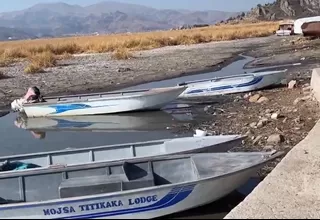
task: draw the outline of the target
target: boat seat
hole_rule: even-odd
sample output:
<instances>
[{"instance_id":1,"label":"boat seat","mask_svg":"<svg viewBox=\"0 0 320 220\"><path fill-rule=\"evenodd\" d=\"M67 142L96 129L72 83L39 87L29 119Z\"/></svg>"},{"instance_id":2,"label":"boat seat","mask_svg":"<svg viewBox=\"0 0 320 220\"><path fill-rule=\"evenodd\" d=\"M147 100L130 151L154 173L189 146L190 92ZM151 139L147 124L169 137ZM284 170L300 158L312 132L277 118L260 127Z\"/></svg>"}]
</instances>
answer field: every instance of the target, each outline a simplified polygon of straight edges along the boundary
<instances>
[{"instance_id":1,"label":"boat seat","mask_svg":"<svg viewBox=\"0 0 320 220\"><path fill-rule=\"evenodd\" d=\"M64 177L59 187L59 194L60 198L67 198L72 197L92 195L108 193L123 191L155 186L154 176L152 170L151 162L138 165L125 162L122 166L122 174L101 175L97 176L83 177L72 178L68 179Z\"/></svg>"},{"instance_id":2,"label":"boat seat","mask_svg":"<svg viewBox=\"0 0 320 220\"><path fill-rule=\"evenodd\" d=\"M122 175L114 175L110 176L106 175L102 175L100 176L94 176L78 178L63 179L59 187L59 194L60 198L65 198L81 196L100 194L107 193L117 192L122 190L122 182L127 179Z\"/></svg>"}]
</instances>

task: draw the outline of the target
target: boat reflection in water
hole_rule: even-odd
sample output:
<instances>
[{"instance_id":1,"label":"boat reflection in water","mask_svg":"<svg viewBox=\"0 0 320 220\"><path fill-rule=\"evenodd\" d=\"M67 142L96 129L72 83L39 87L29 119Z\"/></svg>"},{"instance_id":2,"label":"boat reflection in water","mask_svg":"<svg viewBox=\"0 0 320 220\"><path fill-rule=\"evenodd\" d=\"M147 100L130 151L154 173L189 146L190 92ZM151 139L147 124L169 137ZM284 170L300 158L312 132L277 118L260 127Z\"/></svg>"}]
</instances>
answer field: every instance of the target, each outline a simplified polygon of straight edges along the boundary
<instances>
[{"instance_id":1,"label":"boat reflection in water","mask_svg":"<svg viewBox=\"0 0 320 220\"><path fill-rule=\"evenodd\" d=\"M0 110L0 118L5 116L9 114L11 112L7 111L4 111Z\"/></svg>"},{"instance_id":2,"label":"boat reflection in water","mask_svg":"<svg viewBox=\"0 0 320 220\"><path fill-rule=\"evenodd\" d=\"M174 124L185 123L194 120L191 112L175 112L169 111L170 113L162 111L151 111L149 112L140 112L124 114L112 115L77 116L63 117L50 117L28 118L22 114L17 117L14 123L16 127L32 131L34 136L37 138L43 138L43 132L50 131L69 131L114 132L127 132L148 131L165 130Z\"/></svg>"}]
</instances>

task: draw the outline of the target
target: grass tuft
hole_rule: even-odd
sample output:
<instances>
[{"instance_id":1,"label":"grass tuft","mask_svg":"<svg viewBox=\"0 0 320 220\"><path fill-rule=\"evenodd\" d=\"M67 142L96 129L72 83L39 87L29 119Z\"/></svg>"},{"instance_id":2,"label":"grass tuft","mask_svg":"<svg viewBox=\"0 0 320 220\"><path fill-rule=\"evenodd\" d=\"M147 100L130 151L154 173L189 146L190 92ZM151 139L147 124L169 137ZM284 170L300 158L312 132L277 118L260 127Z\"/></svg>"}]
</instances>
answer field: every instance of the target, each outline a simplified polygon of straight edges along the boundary
<instances>
[{"instance_id":1,"label":"grass tuft","mask_svg":"<svg viewBox=\"0 0 320 220\"><path fill-rule=\"evenodd\" d=\"M119 48L121 49L117 49L111 56L113 59L120 60L125 60L133 58L133 55L128 49L124 48Z\"/></svg>"},{"instance_id":2,"label":"grass tuft","mask_svg":"<svg viewBox=\"0 0 320 220\"><path fill-rule=\"evenodd\" d=\"M45 72L43 68L40 66L34 63L30 63L24 70L24 72L28 74L41 73Z\"/></svg>"},{"instance_id":3,"label":"grass tuft","mask_svg":"<svg viewBox=\"0 0 320 220\"><path fill-rule=\"evenodd\" d=\"M53 53L49 51L47 51L37 54L35 54L29 57L29 59L30 63L28 67L25 68L25 72L28 73L36 73L43 72L44 67L45 68L52 67L56 66L57 62L57 58Z\"/></svg>"}]
</instances>

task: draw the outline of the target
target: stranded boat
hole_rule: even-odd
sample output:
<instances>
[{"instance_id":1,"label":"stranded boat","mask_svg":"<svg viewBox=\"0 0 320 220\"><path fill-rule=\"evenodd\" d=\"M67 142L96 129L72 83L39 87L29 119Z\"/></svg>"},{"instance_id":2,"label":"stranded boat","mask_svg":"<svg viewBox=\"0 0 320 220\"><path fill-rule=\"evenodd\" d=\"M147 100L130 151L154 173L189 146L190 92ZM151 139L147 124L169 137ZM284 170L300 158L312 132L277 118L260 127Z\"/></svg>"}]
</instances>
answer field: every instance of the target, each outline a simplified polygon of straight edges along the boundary
<instances>
[{"instance_id":1,"label":"stranded boat","mask_svg":"<svg viewBox=\"0 0 320 220\"><path fill-rule=\"evenodd\" d=\"M187 86L187 89L179 95L179 98L188 98L206 96L224 95L225 94L237 93L253 91L274 85L281 84L281 82L285 77L285 72L288 70L283 70L279 71L271 71L252 73L242 74L230 76L213 78L211 79L192 81L180 83L179 86Z\"/></svg>"},{"instance_id":2,"label":"stranded boat","mask_svg":"<svg viewBox=\"0 0 320 220\"><path fill-rule=\"evenodd\" d=\"M219 153L163 156L135 159L124 161L95 163L63 167L39 168L15 172L6 172L0 173L0 192L2 205L0 205L0 218L5 219L9 218L28 219L34 218L39 219L58 219L109 218L114 219L122 218L129 219L154 218L171 214L211 203L225 196L242 185L260 169L265 163L278 157L281 153L274 154L270 153L253 153Z\"/></svg>"},{"instance_id":3,"label":"stranded boat","mask_svg":"<svg viewBox=\"0 0 320 220\"><path fill-rule=\"evenodd\" d=\"M225 152L234 147L240 146L245 136L235 135L223 135L219 136L189 137L156 140L143 142L139 142L111 145L99 146L77 149L69 149L57 151L36 153L10 156L0 157L0 162L4 163L7 161L8 165L13 164L8 167L14 167L14 163L29 164L36 164L37 166L46 167L53 166L61 164L70 165L106 161L111 161L150 156L190 153L217 152ZM2 166L0 170L4 171L9 169Z\"/></svg>"},{"instance_id":4,"label":"stranded boat","mask_svg":"<svg viewBox=\"0 0 320 220\"><path fill-rule=\"evenodd\" d=\"M176 99L186 88L182 86L176 86L178 87L159 88L144 90L138 90L115 92L98 93L75 95L51 97L41 97L39 89L35 87L30 88L24 97L13 101L11 105L12 110L23 112L29 117L41 117L64 116L91 115L107 114L147 110L157 110Z\"/></svg>"}]
</instances>

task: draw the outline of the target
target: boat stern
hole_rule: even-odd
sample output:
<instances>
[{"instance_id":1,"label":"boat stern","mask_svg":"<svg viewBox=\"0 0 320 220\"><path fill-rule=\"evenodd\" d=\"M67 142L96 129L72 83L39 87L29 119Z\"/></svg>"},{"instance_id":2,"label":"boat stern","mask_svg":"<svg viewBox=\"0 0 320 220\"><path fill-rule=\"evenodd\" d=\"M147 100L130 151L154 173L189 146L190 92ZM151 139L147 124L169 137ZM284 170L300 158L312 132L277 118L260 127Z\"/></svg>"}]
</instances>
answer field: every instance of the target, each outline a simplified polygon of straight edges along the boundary
<instances>
[{"instance_id":1,"label":"boat stern","mask_svg":"<svg viewBox=\"0 0 320 220\"><path fill-rule=\"evenodd\" d=\"M23 112L24 110L23 105L24 101L21 97L20 99L15 99L15 100L11 102L11 110L17 112Z\"/></svg>"}]
</instances>

